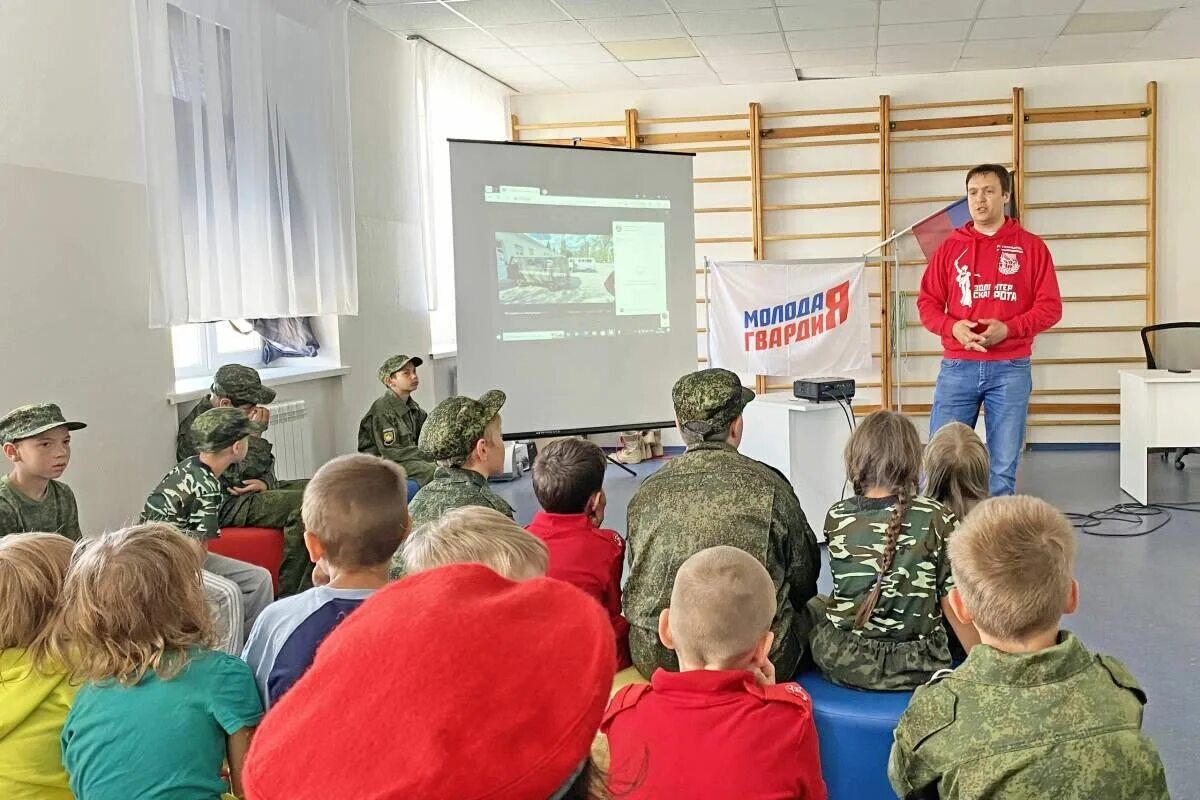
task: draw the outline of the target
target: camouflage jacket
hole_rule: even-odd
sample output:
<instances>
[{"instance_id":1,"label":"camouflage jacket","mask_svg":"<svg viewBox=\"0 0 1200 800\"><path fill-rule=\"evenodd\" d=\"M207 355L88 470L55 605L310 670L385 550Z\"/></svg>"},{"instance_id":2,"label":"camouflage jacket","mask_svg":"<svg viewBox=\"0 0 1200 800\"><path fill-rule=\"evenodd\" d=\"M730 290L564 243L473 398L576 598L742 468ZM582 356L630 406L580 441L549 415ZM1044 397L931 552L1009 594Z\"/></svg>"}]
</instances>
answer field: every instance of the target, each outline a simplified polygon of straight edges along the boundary
<instances>
[{"instance_id":1,"label":"camouflage jacket","mask_svg":"<svg viewBox=\"0 0 1200 800\"><path fill-rule=\"evenodd\" d=\"M481 506L494 509L514 518L514 510L504 499L488 488L487 479L475 471L452 467L438 467L431 481L418 492L409 507L413 528L438 519L447 511L464 506Z\"/></svg>"},{"instance_id":2,"label":"camouflage jacket","mask_svg":"<svg viewBox=\"0 0 1200 800\"><path fill-rule=\"evenodd\" d=\"M777 470L743 455L724 442L704 442L693 446L647 479L629 502L627 546L631 567L623 595L624 613L630 624L646 630L657 630L659 614L668 606L675 574L684 561L699 550L718 545L735 545L759 559L767 569L777 590L777 612L772 626L777 649L796 631L801 634L808 632L804 606L815 594L821 560L817 542L791 485Z\"/></svg>"},{"instance_id":3,"label":"camouflage jacket","mask_svg":"<svg viewBox=\"0 0 1200 800\"><path fill-rule=\"evenodd\" d=\"M894 563L884 578L879 600L867 624L855 633L864 637L897 641L911 640L928 634L943 622L939 603L953 585L946 549L947 537L958 524L955 515L938 501L917 495L910 505L899 537ZM839 630L852 631L858 605L872 590L885 548L885 533L895 502L895 497L876 499L857 496L840 502L829 509L824 530L827 541L833 588L825 615Z\"/></svg>"},{"instance_id":4,"label":"camouflage jacket","mask_svg":"<svg viewBox=\"0 0 1200 800\"><path fill-rule=\"evenodd\" d=\"M59 481L50 480L44 497L40 500L29 498L10 484L8 475L0 479L0 536L12 533L33 532L50 532L59 533L77 542L81 537L76 500L69 486Z\"/></svg>"},{"instance_id":5,"label":"camouflage jacket","mask_svg":"<svg viewBox=\"0 0 1200 800\"><path fill-rule=\"evenodd\" d=\"M271 442L260 436L251 436L248 440L248 454L242 462L233 465L220 477L224 487L240 486L244 481L254 479L262 480L270 490L276 487L278 482L274 473L274 456ZM176 461L181 462L198 454L192 435L192 425L199 415L213 408L210 397L206 395L180 423L177 435Z\"/></svg>"},{"instance_id":6,"label":"camouflage jacket","mask_svg":"<svg viewBox=\"0 0 1200 800\"><path fill-rule=\"evenodd\" d=\"M1140 731L1146 695L1122 663L1113 657L1091 654L1075 636L1063 630L1056 646L1030 654L1007 654L984 644L974 647L963 665L917 690L897 726L888 771L892 786L902 800L990 798L994 800L1020 800L1048 796L1061 800L1169 800L1163 767L1154 744Z\"/></svg>"},{"instance_id":7,"label":"camouflage jacket","mask_svg":"<svg viewBox=\"0 0 1200 800\"><path fill-rule=\"evenodd\" d=\"M403 401L388 389L384 395L376 400L361 421L358 434L358 452L380 456L394 462L403 467L408 477L423 487L431 480L436 470L436 464L421 454L417 447L418 437L428 415L411 397Z\"/></svg>"},{"instance_id":8,"label":"camouflage jacket","mask_svg":"<svg viewBox=\"0 0 1200 800\"><path fill-rule=\"evenodd\" d=\"M173 524L185 533L204 542L219 536L218 514L227 494L222 482L196 455L182 461L169 471L147 498L141 517L142 522L161 521Z\"/></svg>"}]
</instances>

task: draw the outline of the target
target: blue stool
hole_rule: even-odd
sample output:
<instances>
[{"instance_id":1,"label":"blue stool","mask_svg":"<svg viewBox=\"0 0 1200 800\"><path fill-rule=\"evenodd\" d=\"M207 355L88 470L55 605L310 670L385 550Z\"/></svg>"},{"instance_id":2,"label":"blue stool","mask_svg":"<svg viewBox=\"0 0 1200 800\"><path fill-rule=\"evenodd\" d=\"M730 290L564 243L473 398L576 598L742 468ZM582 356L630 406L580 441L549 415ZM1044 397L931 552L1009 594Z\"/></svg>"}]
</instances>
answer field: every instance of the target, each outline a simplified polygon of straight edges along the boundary
<instances>
[{"instance_id":1,"label":"blue stool","mask_svg":"<svg viewBox=\"0 0 1200 800\"><path fill-rule=\"evenodd\" d=\"M869 692L839 686L828 681L816 669L795 678L811 697L819 742L821 766L829 800L896 800L887 778L887 764L893 739L893 733L899 718L909 703L912 692Z\"/></svg>"}]
</instances>

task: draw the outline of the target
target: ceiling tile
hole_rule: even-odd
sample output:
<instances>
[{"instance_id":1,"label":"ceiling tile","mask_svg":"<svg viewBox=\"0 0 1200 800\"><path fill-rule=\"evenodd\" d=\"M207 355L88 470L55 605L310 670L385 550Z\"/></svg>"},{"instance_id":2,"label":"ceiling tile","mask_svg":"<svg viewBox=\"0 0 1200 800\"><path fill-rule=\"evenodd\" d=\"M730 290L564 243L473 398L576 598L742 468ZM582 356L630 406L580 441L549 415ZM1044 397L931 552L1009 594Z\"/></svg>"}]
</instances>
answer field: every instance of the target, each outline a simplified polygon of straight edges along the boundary
<instances>
[{"instance_id":1,"label":"ceiling tile","mask_svg":"<svg viewBox=\"0 0 1200 800\"><path fill-rule=\"evenodd\" d=\"M664 0L559 0L560 5L572 16L578 19L594 19L665 14L669 11Z\"/></svg>"},{"instance_id":2,"label":"ceiling tile","mask_svg":"<svg viewBox=\"0 0 1200 800\"><path fill-rule=\"evenodd\" d=\"M860 64L856 65L834 66L805 68L801 70L802 80L832 79L856 77L869 77L875 74L874 64Z\"/></svg>"},{"instance_id":3,"label":"ceiling tile","mask_svg":"<svg viewBox=\"0 0 1200 800\"><path fill-rule=\"evenodd\" d=\"M951 58L946 60L907 62L883 63L876 65L876 74L881 76L892 75L919 74L927 74L947 72L953 71L956 60Z\"/></svg>"},{"instance_id":4,"label":"ceiling tile","mask_svg":"<svg viewBox=\"0 0 1200 800\"><path fill-rule=\"evenodd\" d=\"M1026 68L1036 66L1041 56L1031 56L1019 53L1012 53L1007 55L971 58L964 57L957 61L954 69L958 72L965 71Z\"/></svg>"},{"instance_id":5,"label":"ceiling tile","mask_svg":"<svg viewBox=\"0 0 1200 800\"><path fill-rule=\"evenodd\" d=\"M981 0L888 0L880 5L880 25L910 24L925 22L938 22L950 20L970 20L976 17Z\"/></svg>"},{"instance_id":6,"label":"ceiling tile","mask_svg":"<svg viewBox=\"0 0 1200 800\"><path fill-rule=\"evenodd\" d=\"M710 65L720 74L735 71L762 71L778 69L795 70L790 54L783 52L777 53L728 55L708 58Z\"/></svg>"},{"instance_id":7,"label":"ceiling tile","mask_svg":"<svg viewBox=\"0 0 1200 800\"><path fill-rule=\"evenodd\" d=\"M709 56L717 56L738 53L761 53L785 51L787 48L782 35L778 33L765 33L763 34L741 34L726 36L700 37L694 37L693 41L701 52Z\"/></svg>"},{"instance_id":8,"label":"ceiling tile","mask_svg":"<svg viewBox=\"0 0 1200 800\"><path fill-rule=\"evenodd\" d=\"M565 65L547 66L545 70L574 88L608 88L639 87L642 81L621 64L613 63L611 64Z\"/></svg>"},{"instance_id":9,"label":"ceiling tile","mask_svg":"<svg viewBox=\"0 0 1200 800\"><path fill-rule=\"evenodd\" d=\"M636 75L645 77L669 75L711 75L712 71L701 57L689 58L661 59L626 62L626 66Z\"/></svg>"},{"instance_id":10,"label":"ceiling tile","mask_svg":"<svg viewBox=\"0 0 1200 800\"><path fill-rule=\"evenodd\" d=\"M1046 51L1054 40L1051 36L1038 38L1002 39L993 39L974 41L968 41L962 53L963 57L976 58L988 58L1002 60L1009 56L1027 59L1031 57L1035 59Z\"/></svg>"},{"instance_id":11,"label":"ceiling tile","mask_svg":"<svg viewBox=\"0 0 1200 800\"><path fill-rule=\"evenodd\" d=\"M1008 18L1029 16L1073 14L1079 5L1079 0L985 0L979 15L980 18Z\"/></svg>"},{"instance_id":12,"label":"ceiling tile","mask_svg":"<svg viewBox=\"0 0 1200 800\"><path fill-rule=\"evenodd\" d=\"M1067 55L1102 56L1119 55L1122 50L1135 46L1148 34L1133 32L1131 33L1116 33L1062 36L1055 40L1047 52L1047 56L1054 57Z\"/></svg>"},{"instance_id":13,"label":"ceiling tile","mask_svg":"<svg viewBox=\"0 0 1200 800\"><path fill-rule=\"evenodd\" d=\"M834 50L828 50L801 52L792 52L793 64L798 68L845 66L859 65L869 63L873 65L875 61L876 52L875 47Z\"/></svg>"},{"instance_id":14,"label":"ceiling tile","mask_svg":"<svg viewBox=\"0 0 1200 800\"><path fill-rule=\"evenodd\" d=\"M1142 31L1148 31L1160 23L1167 15L1166 10L1150 10L1152 11L1076 14L1064 29L1063 34L1091 34Z\"/></svg>"},{"instance_id":15,"label":"ceiling tile","mask_svg":"<svg viewBox=\"0 0 1200 800\"><path fill-rule=\"evenodd\" d=\"M883 46L903 44L918 44L948 42L960 42L964 40L971 26L971 21L952 21L945 22L897 25L881 25L879 29L879 44Z\"/></svg>"},{"instance_id":16,"label":"ceiling tile","mask_svg":"<svg viewBox=\"0 0 1200 800\"><path fill-rule=\"evenodd\" d=\"M882 46L877 49L877 64L925 61L938 62L945 60L955 60L958 56L962 45L957 44L918 44L894 46Z\"/></svg>"},{"instance_id":17,"label":"ceiling tile","mask_svg":"<svg viewBox=\"0 0 1200 800\"><path fill-rule=\"evenodd\" d=\"M732 71L733 72L718 71L718 76L723 84L747 84L789 82L796 82L797 78L794 68L789 69Z\"/></svg>"},{"instance_id":18,"label":"ceiling tile","mask_svg":"<svg viewBox=\"0 0 1200 800\"><path fill-rule=\"evenodd\" d=\"M490 27L488 30L503 42L514 47L568 44L595 42L594 37L578 23L571 21Z\"/></svg>"},{"instance_id":19,"label":"ceiling tile","mask_svg":"<svg viewBox=\"0 0 1200 800\"><path fill-rule=\"evenodd\" d=\"M669 88L678 88L719 85L720 81L714 72L706 75L671 75L642 77L642 82L648 88L656 89Z\"/></svg>"},{"instance_id":20,"label":"ceiling tile","mask_svg":"<svg viewBox=\"0 0 1200 800\"><path fill-rule=\"evenodd\" d=\"M1163 30L1175 32L1186 31L1200 36L1200 7L1188 7L1179 9L1169 14L1157 25L1157 30Z\"/></svg>"},{"instance_id":21,"label":"ceiling tile","mask_svg":"<svg viewBox=\"0 0 1200 800\"><path fill-rule=\"evenodd\" d=\"M384 5L372 6L366 10L367 15L388 29L409 31L472 27L471 23L439 4L427 5Z\"/></svg>"},{"instance_id":22,"label":"ceiling tile","mask_svg":"<svg viewBox=\"0 0 1200 800\"><path fill-rule=\"evenodd\" d=\"M620 42L607 42L603 45L617 58L622 61L652 60L668 58L682 58L693 57L697 55L696 50L688 38L639 40Z\"/></svg>"},{"instance_id":23,"label":"ceiling tile","mask_svg":"<svg viewBox=\"0 0 1200 800\"><path fill-rule=\"evenodd\" d=\"M586 20L580 23L600 41L622 41L643 39L664 38L683 36L685 32L674 15L662 15Z\"/></svg>"},{"instance_id":24,"label":"ceiling tile","mask_svg":"<svg viewBox=\"0 0 1200 800\"><path fill-rule=\"evenodd\" d=\"M539 66L578 64L598 64L616 62L615 57L611 53L598 43L517 48L517 51Z\"/></svg>"},{"instance_id":25,"label":"ceiling tile","mask_svg":"<svg viewBox=\"0 0 1200 800\"><path fill-rule=\"evenodd\" d=\"M783 7L782 2L778 11L784 30L806 30L866 26L874 26L877 21L877 4L869 0L844 0L834 3L827 2Z\"/></svg>"},{"instance_id":26,"label":"ceiling tile","mask_svg":"<svg viewBox=\"0 0 1200 800\"><path fill-rule=\"evenodd\" d=\"M1176 59L1200 57L1200 38L1193 36L1179 37L1167 32L1156 31L1151 33L1134 48L1127 53L1127 57L1136 59L1157 60L1163 58Z\"/></svg>"},{"instance_id":27,"label":"ceiling tile","mask_svg":"<svg viewBox=\"0 0 1200 800\"><path fill-rule=\"evenodd\" d=\"M507 46L494 36L478 28L468 28L437 30L430 30L418 29L417 33L432 42L446 49L456 52L462 49L502 48Z\"/></svg>"},{"instance_id":28,"label":"ceiling tile","mask_svg":"<svg viewBox=\"0 0 1200 800\"><path fill-rule=\"evenodd\" d=\"M1079 8L1077 13L1133 12L1160 9L1167 10L1177 8L1181 4L1176 0L1084 0L1083 5Z\"/></svg>"},{"instance_id":29,"label":"ceiling tile","mask_svg":"<svg viewBox=\"0 0 1200 800\"><path fill-rule=\"evenodd\" d=\"M461 49L453 51L457 57L485 71L497 68L516 66L529 66L530 60L510 48L500 47L502 48L476 49Z\"/></svg>"},{"instance_id":30,"label":"ceiling tile","mask_svg":"<svg viewBox=\"0 0 1200 800\"><path fill-rule=\"evenodd\" d=\"M468 2L454 3L455 10L461 13L473 22L481 26L508 25L565 20L567 16L550 0L468 0Z\"/></svg>"},{"instance_id":31,"label":"ceiling tile","mask_svg":"<svg viewBox=\"0 0 1200 800\"><path fill-rule=\"evenodd\" d=\"M840 49L859 47L874 47L876 43L876 29L872 27L854 27L813 31L790 31L785 34L790 50L811 50Z\"/></svg>"},{"instance_id":32,"label":"ceiling tile","mask_svg":"<svg viewBox=\"0 0 1200 800\"><path fill-rule=\"evenodd\" d=\"M773 0L666 0L676 12L713 11L740 9L763 8L773 6Z\"/></svg>"},{"instance_id":33,"label":"ceiling tile","mask_svg":"<svg viewBox=\"0 0 1200 800\"><path fill-rule=\"evenodd\" d=\"M680 14L680 19L689 34L700 36L713 35L766 33L779 30L774 9L749 9L736 11L721 11L686 13Z\"/></svg>"},{"instance_id":34,"label":"ceiling tile","mask_svg":"<svg viewBox=\"0 0 1200 800\"><path fill-rule=\"evenodd\" d=\"M1070 17L1066 15L1048 15L1017 18L1000 18L980 19L975 22L970 33L970 38L974 40L989 39L1014 39L1030 37L1050 37L1057 36Z\"/></svg>"}]
</instances>

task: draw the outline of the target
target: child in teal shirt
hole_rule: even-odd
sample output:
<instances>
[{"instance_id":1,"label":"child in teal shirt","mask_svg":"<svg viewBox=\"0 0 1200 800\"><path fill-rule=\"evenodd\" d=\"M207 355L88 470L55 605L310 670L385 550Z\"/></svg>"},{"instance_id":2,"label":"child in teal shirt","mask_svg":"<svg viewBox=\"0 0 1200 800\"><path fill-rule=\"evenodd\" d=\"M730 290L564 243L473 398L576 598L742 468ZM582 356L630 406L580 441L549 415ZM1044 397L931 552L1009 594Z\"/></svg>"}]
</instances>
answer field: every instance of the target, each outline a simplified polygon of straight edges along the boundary
<instances>
[{"instance_id":1,"label":"child in teal shirt","mask_svg":"<svg viewBox=\"0 0 1200 800\"><path fill-rule=\"evenodd\" d=\"M241 771L252 731L264 713L252 672L243 661L210 648L215 638L200 581L201 549L170 525L155 523L130 527L84 543L67 578L63 600L50 633L50 652L69 666L74 679L83 682L62 732L62 759L75 796L89 800L215 800L226 792L241 793ZM230 785L219 776L224 761L229 760Z\"/></svg>"}]
</instances>

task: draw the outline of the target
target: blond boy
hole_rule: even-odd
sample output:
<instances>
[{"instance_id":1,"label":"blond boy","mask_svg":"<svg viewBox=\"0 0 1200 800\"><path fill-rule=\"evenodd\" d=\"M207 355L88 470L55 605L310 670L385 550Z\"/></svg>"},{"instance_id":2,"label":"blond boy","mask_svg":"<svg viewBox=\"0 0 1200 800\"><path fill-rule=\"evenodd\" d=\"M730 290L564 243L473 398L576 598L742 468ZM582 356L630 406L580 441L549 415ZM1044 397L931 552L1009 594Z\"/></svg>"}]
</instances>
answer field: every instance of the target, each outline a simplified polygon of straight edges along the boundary
<instances>
[{"instance_id":1,"label":"blond boy","mask_svg":"<svg viewBox=\"0 0 1200 800\"><path fill-rule=\"evenodd\" d=\"M991 798L999 800L1049 796L1066 800L1166 800L1168 796L1162 764L1153 743L1140 731L1146 695L1124 665L1114 657L1091 654L1073 634L1059 628L1061 616L1076 611L1079 586L1072 576L1077 537L1071 523L1048 503L1030 496L988 499L976 507L950 539L949 553L956 584L947 597L958 618L977 627L981 641L955 671L946 670L917 691L897 727L889 765L890 782L900 798Z\"/></svg>"},{"instance_id":2,"label":"blond boy","mask_svg":"<svg viewBox=\"0 0 1200 800\"><path fill-rule=\"evenodd\" d=\"M695 797L752 799L774 797L824 800L826 793L820 770L817 740L809 697L795 682L777 685L769 655L774 637L770 627L776 611L775 587L767 570L755 558L737 547L718 546L702 550L685 560L675 576L669 607L660 612L659 633L663 645L677 653L680 672L657 669L648 684L634 684L621 689L612 699L601 730L607 734L611 755L610 784L630 788L625 798Z\"/></svg>"},{"instance_id":3,"label":"blond boy","mask_svg":"<svg viewBox=\"0 0 1200 800\"><path fill-rule=\"evenodd\" d=\"M479 563L512 580L523 580L544 575L548 564L548 551L544 543L499 511L478 506L465 506L447 512L436 521L418 528L405 542L400 552L404 574L411 574L455 563Z\"/></svg>"}]
</instances>

